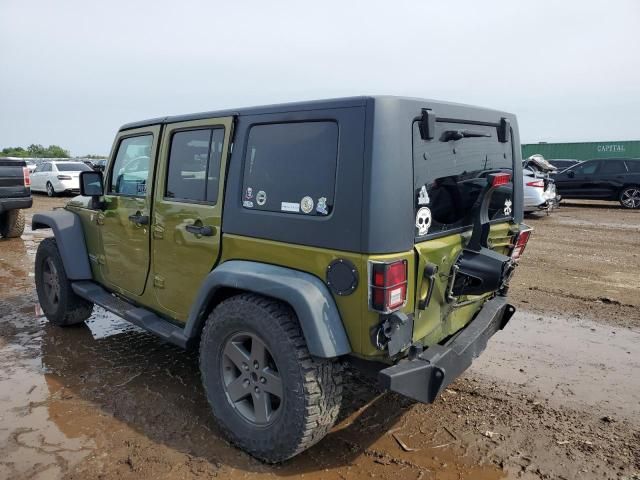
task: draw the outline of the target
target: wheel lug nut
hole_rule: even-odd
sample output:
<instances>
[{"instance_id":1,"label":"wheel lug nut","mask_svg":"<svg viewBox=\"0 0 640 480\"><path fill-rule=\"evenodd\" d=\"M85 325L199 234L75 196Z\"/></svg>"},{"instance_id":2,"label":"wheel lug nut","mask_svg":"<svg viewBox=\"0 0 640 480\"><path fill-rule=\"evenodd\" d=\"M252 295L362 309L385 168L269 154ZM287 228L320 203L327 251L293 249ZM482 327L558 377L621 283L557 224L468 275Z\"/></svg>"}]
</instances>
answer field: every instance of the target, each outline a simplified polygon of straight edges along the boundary
<instances>
[{"instance_id":1,"label":"wheel lug nut","mask_svg":"<svg viewBox=\"0 0 640 480\"><path fill-rule=\"evenodd\" d=\"M266 382L266 378L264 377L260 377L260 383L265 384Z\"/></svg>"},{"instance_id":2,"label":"wheel lug nut","mask_svg":"<svg viewBox=\"0 0 640 480\"><path fill-rule=\"evenodd\" d=\"M243 386L246 388L248 388L250 384L250 381L247 379L246 378L243 382Z\"/></svg>"},{"instance_id":3,"label":"wheel lug nut","mask_svg":"<svg viewBox=\"0 0 640 480\"><path fill-rule=\"evenodd\" d=\"M259 363L256 361L254 361L253 365L255 369L258 369L259 367Z\"/></svg>"},{"instance_id":4,"label":"wheel lug nut","mask_svg":"<svg viewBox=\"0 0 640 480\"><path fill-rule=\"evenodd\" d=\"M242 366L243 370L247 371L249 370L249 366L245 363L243 363Z\"/></svg>"},{"instance_id":5,"label":"wheel lug nut","mask_svg":"<svg viewBox=\"0 0 640 480\"><path fill-rule=\"evenodd\" d=\"M258 387L255 387L255 392L256 394L260 393L260 391Z\"/></svg>"}]
</instances>

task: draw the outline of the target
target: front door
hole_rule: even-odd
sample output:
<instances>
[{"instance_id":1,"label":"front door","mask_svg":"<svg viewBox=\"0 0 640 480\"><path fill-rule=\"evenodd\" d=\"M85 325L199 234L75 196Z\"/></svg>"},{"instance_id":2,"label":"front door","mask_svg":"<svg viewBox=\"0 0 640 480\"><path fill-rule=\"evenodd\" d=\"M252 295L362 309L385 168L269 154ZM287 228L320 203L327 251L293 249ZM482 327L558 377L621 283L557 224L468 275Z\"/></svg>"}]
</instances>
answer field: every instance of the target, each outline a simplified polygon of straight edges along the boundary
<instances>
[{"instance_id":1,"label":"front door","mask_svg":"<svg viewBox=\"0 0 640 480\"><path fill-rule=\"evenodd\" d=\"M156 182L152 223L152 278L155 295L159 308L167 315L181 322L186 320L193 301L203 280L216 264L219 256L226 161L233 122L231 117L177 123L167 126L163 138Z\"/></svg>"},{"instance_id":2,"label":"front door","mask_svg":"<svg viewBox=\"0 0 640 480\"><path fill-rule=\"evenodd\" d=\"M104 256L100 261L105 280L113 290L137 296L142 295L149 270L150 226L153 172L160 132L160 126L149 127L121 132L117 136L106 176L105 209L97 215L97 223L101 227Z\"/></svg>"}]
</instances>

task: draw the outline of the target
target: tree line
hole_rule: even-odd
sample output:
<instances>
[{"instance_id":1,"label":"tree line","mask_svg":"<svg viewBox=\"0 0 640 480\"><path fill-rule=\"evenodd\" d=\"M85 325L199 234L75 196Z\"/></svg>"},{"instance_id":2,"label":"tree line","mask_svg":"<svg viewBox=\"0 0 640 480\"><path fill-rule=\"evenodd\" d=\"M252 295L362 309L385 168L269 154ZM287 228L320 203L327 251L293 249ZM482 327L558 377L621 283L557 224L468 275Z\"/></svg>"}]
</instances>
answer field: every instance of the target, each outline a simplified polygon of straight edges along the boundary
<instances>
[{"instance_id":1,"label":"tree line","mask_svg":"<svg viewBox=\"0 0 640 480\"><path fill-rule=\"evenodd\" d=\"M30 144L27 148L19 147L9 147L3 148L0 152L0 156L10 157L31 158L67 158L71 157L69 150L63 148L57 145L49 145L48 147L38 144ZM81 158L96 159L101 159L106 158L105 156L97 155L86 155Z\"/></svg>"}]
</instances>

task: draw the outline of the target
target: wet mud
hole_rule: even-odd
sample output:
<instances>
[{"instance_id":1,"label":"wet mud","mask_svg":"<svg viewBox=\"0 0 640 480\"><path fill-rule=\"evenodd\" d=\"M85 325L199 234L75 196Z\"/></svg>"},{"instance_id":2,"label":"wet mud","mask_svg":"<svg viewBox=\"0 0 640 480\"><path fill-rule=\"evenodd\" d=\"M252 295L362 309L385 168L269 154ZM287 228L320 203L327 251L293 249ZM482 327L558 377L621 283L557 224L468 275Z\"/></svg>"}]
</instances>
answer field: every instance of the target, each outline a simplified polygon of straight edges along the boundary
<instances>
[{"instance_id":1,"label":"wet mud","mask_svg":"<svg viewBox=\"0 0 640 480\"><path fill-rule=\"evenodd\" d=\"M323 479L401 478L418 479L575 478L632 478L640 472L640 386L639 363L640 330L634 322L609 321L633 302L632 287L615 287L600 307L609 314L591 318L586 313L599 313L599 309L571 311L548 294L548 303L529 308L533 299L519 292L516 296L521 308L505 330L495 336L483 356L432 405L415 404L399 396L379 391L372 381L349 369L344 406L338 425L322 442L290 461L276 467L260 463L227 443L213 422L200 384L196 353L182 351L96 307L88 324L64 329L49 325L38 310L33 283L33 261L38 243L48 233L26 232L22 239L0 242L0 478L73 479L275 478L280 477ZM532 219L537 232L525 255L546 252L547 227L571 229L546 218ZM514 281L528 282L537 275L537 264L524 262ZM35 208L47 209L65 201L37 196ZM602 210L575 206L586 219ZM576 284L572 288L576 296L588 297L591 293Z\"/></svg>"}]
</instances>

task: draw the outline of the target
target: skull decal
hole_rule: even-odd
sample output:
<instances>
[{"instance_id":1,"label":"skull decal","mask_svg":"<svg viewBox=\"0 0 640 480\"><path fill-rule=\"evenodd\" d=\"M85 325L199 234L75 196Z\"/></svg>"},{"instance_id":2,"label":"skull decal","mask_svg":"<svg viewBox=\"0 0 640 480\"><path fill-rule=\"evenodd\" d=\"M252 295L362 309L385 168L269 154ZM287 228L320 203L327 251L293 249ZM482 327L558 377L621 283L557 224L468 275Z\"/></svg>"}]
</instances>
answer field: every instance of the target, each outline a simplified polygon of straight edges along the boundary
<instances>
[{"instance_id":1,"label":"skull decal","mask_svg":"<svg viewBox=\"0 0 640 480\"><path fill-rule=\"evenodd\" d=\"M512 202L510 199L506 199L504 205L504 207L503 212L505 216L510 216L512 212Z\"/></svg>"},{"instance_id":2,"label":"skull decal","mask_svg":"<svg viewBox=\"0 0 640 480\"><path fill-rule=\"evenodd\" d=\"M417 212L415 226L417 227L419 237L427 234L432 222L431 212L429 208L425 207L421 207Z\"/></svg>"}]
</instances>

